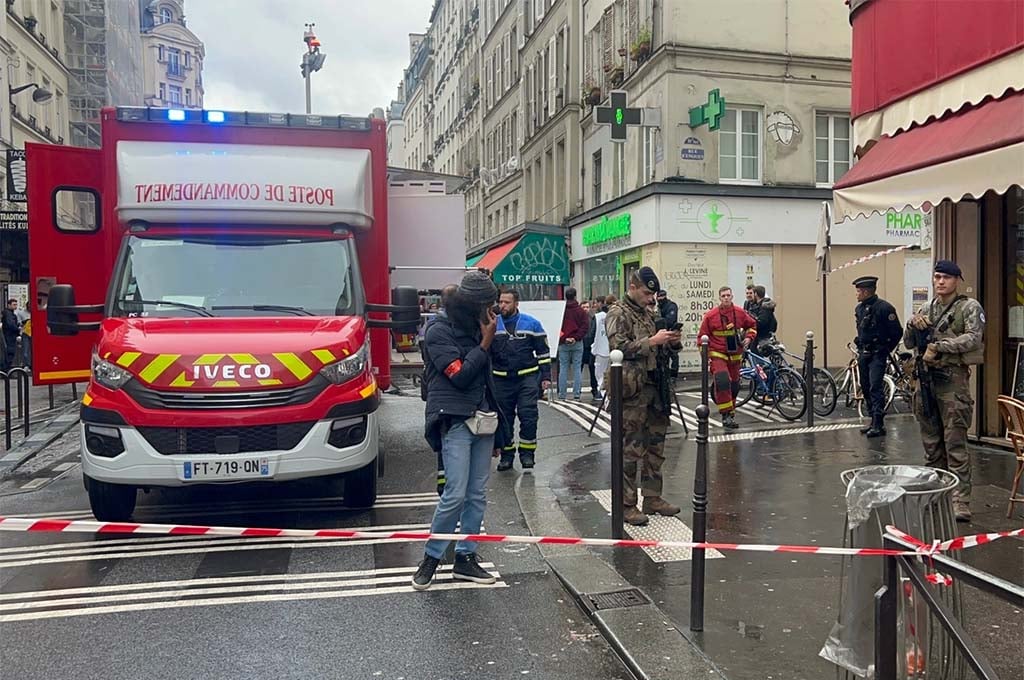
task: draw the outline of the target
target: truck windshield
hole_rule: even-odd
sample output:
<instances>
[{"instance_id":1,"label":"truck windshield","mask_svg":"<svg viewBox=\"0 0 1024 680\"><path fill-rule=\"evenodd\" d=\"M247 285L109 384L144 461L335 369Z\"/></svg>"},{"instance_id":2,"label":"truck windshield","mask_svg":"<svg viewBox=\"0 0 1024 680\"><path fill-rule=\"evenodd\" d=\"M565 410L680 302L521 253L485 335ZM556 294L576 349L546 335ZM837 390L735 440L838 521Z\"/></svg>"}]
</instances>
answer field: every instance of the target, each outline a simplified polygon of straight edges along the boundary
<instances>
[{"instance_id":1,"label":"truck windshield","mask_svg":"<svg viewBox=\"0 0 1024 680\"><path fill-rule=\"evenodd\" d=\"M111 316L181 317L234 316L362 315L364 302L352 239L309 239L274 237L218 237L145 238L130 236L122 253L112 297Z\"/></svg>"}]
</instances>

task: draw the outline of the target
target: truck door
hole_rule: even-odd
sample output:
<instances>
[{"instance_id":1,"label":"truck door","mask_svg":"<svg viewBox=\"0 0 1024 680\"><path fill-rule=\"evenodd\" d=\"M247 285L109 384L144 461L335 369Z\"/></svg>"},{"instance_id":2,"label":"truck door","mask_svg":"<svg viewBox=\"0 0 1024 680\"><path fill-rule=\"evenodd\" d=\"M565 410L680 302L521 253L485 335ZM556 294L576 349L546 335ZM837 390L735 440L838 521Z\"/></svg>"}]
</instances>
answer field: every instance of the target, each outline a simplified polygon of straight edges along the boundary
<instances>
[{"instance_id":1,"label":"truck door","mask_svg":"<svg viewBox=\"0 0 1024 680\"><path fill-rule=\"evenodd\" d=\"M29 245L30 299L32 327L33 371L36 384L52 384L87 381L90 376L92 349L96 343L97 331L82 331L73 336L53 336L48 333L45 308L50 287L55 284L73 284L78 305L104 303L111 272L115 225L103 223L105 217L101 195L104 174L101 151L54 145L26 144ZM99 316L82 320L99 320Z\"/></svg>"}]
</instances>

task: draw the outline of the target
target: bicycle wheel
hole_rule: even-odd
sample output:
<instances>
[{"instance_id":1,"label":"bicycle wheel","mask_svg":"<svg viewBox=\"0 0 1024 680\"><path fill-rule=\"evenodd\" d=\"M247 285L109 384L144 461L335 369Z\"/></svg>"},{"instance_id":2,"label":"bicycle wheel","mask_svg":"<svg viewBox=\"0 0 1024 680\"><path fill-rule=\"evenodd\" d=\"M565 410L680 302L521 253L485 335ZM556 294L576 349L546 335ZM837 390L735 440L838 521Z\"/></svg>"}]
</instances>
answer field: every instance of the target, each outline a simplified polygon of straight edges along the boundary
<instances>
[{"instance_id":1,"label":"bicycle wheel","mask_svg":"<svg viewBox=\"0 0 1024 680\"><path fill-rule=\"evenodd\" d=\"M835 409L838 399L838 391L835 380L832 378L831 374L823 369L815 368L813 371L813 388L812 392L814 413L819 416L825 417L831 414Z\"/></svg>"},{"instance_id":2,"label":"bicycle wheel","mask_svg":"<svg viewBox=\"0 0 1024 680\"><path fill-rule=\"evenodd\" d=\"M894 399L896 391L895 383L889 375L883 375L883 396L885 403L885 407L883 413L889 411ZM867 412L866 403L866 399L861 399L857 401L857 409L859 417L864 417Z\"/></svg>"},{"instance_id":3,"label":"bicycle wheel","mask_svg":"<svg viewBox=\"0 0 1024 680\"><path fill-rule=\"evenodd\" d=\"M837 395L844 395L845 403L846 408L850 408L853 404L852 392L854 391L853 380L853 369L848 366L835 376L835 382L837 385Z\"/></svg>"},{"instance_id":4,"label":"bicycle wheel","mask_svg":"<svg viewBox=\"0 0 1024 680\"><path fill-rule=\"evenodd\" d=\"M748 369L741 369L738 394L734 404L737 409L748 402L754 395L756 382Z\"/></svg>"},{"instance_id":5,"label":"bicycle wheel","mask_svg":"<svg viewBox=\"0 0 1024 680\"><path fill-rule=\"evenodd\" d=\"M793 421L797 420L805 414L807 406L807 402L805 390L805 382L798 372L792 369L780 369L776 375L774 389L777 409L782 416L788 420Z\"/></svg>"}]
</instances>

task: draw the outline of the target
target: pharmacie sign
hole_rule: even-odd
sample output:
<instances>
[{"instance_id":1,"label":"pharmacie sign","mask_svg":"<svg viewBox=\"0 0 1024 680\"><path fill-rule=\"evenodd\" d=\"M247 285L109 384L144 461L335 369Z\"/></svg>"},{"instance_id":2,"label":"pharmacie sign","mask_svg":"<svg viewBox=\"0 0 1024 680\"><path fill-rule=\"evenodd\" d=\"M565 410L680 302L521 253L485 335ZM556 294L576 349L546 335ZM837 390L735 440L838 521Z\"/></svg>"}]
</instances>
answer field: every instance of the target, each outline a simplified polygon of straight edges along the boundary
<instances>
[{"instance_id":1,"label":"pharmacie sign","mask_svg":"<svg viewBox=\"0 0 1024 680\"><path fill-rule=\"evenodd\" d=\"M887 236L900 238L903 237L919 237L923 226L925 226L926 216L918 211L904 213L891 211L885 214L886 222L885 230Z\"/></svg>"},{"instance_id":2,"label":"pharmacie sign","mask_svg":"<svg viewBox=\"0 0 1024 680\"><path fill-rule=\"evenodd\" d=\"M583 229L582 234L582 242L588 253L596 253L630 245L631 239L631 216L628 212L613 217L605 216L597 223Z\"/></svg>"}]
</instances>

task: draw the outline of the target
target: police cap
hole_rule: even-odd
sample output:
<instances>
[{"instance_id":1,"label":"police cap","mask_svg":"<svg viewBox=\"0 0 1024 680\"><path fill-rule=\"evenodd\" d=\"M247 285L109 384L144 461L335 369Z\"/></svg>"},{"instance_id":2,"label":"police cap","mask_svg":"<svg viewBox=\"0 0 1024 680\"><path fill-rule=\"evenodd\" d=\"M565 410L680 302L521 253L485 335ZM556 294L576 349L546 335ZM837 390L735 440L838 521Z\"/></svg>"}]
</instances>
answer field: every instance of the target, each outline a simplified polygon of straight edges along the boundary
<instances>
[{"instance_id":1,"label":"police cap","mask_svg":"<svg viewBox=\"0 0 1024 680\"><path fill-rule=\"evenodd\" d=\"M639 269L637 273L637 276L644 287L651 292L656 292L660 290L660 283L658 278L652 268L646 266Z\"/></svg>"},{"instance_id":2,"label":"police cap","mask_svg":"<svg viewBox=\"0 0 1024 680\"><path fill-rule=\"evenodd\" d=\"M857 288L877 288L877 284L879 277L875 276L863 276L853 280L853 285Z\"/></svg>"},{"instance_id":3,"label":"police cap","mask_svg":"<svg viewBox=\"0 0 1024 680\"><path fill-rule=\"evenodd\" d=\"M962 279L962 270L956 263L950 260L938 260L934 267L934 272L944 274Z\"/></svg>"}]
</instances>

